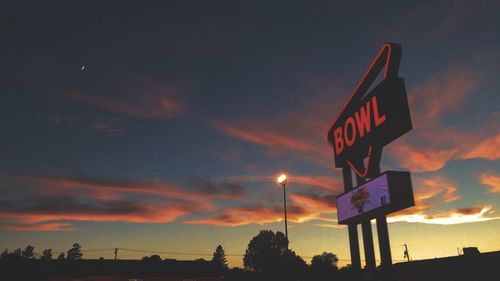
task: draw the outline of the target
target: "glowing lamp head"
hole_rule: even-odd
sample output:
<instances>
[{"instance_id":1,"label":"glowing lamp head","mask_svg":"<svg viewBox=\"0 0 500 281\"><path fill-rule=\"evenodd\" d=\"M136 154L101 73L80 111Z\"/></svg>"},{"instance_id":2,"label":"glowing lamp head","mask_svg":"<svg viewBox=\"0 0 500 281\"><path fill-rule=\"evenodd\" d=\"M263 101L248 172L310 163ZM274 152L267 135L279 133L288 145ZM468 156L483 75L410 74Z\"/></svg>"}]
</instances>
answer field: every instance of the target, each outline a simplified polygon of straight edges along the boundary
<instances>
[{"instance_id":1,"label":"glowing lamp head","mask_svg":"<svg viewBox=\"0 0 500 281\"><path fill-rule=\"evenodd\" d=\"M286 184L287 178L288 177L284 174L280 175L277 179L277 182L282 185Z\"/></svg>"}]
</instances>

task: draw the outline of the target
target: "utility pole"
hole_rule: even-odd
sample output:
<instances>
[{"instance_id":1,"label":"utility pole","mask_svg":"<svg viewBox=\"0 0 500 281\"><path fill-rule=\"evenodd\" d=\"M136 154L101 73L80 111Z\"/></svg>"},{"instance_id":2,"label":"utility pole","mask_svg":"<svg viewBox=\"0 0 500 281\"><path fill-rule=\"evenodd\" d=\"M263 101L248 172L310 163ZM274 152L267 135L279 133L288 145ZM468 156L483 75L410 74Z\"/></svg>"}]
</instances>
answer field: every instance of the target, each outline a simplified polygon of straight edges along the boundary
<instances>
[{"instance_id":1,"label":"utility pole","mask_svg":"<svg viewBox=\"0 0 500 281\"><path fill-rule=\"evenodd\" d=\"M118 248L115 248L114 251L114 260L117 260Z\"/></svg>"},{"instance_id":2,"label":"utility pole","mask_svg":"<svg viewBox=\"0 0 500 281\"><path fill-rule=\"evenodd\" d=\"M407 244L404 244L405 249L404 253L404 257L407 258L407 261L410 262L410 258L407 246Z\"/></svg>"}]
</instances>

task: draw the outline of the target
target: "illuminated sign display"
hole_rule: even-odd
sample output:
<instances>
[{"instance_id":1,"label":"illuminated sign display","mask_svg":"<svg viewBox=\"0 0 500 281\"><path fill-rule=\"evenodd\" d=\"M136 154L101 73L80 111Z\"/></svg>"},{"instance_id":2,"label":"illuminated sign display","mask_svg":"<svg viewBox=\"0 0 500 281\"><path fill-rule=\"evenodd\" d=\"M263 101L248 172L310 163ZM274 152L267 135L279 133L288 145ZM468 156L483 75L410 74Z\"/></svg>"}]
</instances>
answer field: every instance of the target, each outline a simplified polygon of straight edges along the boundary
<instances>
[{"instance_id":1,"label":"illuminated sign display","mask_svg":"<svg viewBox=\"0 0 500 281\"><path fill-rule=\"evenodd\" d=\"M366 182L350 191L338 196L336 201L338 221L341 224L346 224L363 220L375 218L378 215L383 215L397 211L414 205L413 194L411 185L410 172L387 171L378 177Z\"/></svg>"},{"instance_id":2,"label":"illuminated sign display","mask_svg":"<svg viewBox=\"0 0 500 281\"><path fill-rule=\"evenodd\" d=\"M355 89L351 97L334 122L328 133L328 140L334 151L335 163L336 167L341 168L349 165L360 177L367 177L369 166L363 168L363 160L368 157L368 164L374 151L380 154L383 147L412 129L412 125L408 105L404 80L397 75L401 53L400 45L387 43L381 50ZM375 85L371 91L366 93L384 67L383 78L379 84Z\"/></svg>"}]
</instances>

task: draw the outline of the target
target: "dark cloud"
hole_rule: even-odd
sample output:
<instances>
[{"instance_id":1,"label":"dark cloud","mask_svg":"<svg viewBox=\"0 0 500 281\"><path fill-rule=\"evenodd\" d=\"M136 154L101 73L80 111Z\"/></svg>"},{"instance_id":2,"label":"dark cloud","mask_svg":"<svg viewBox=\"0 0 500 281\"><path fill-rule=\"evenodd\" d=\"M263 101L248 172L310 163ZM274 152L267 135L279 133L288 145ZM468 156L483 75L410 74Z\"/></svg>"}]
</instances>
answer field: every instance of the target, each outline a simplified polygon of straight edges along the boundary
<instances>
[{"instance_id":1,"label":"dark cloud","mask_svg":"<svg viewBox=\"0 0 500 281\"><path fill-rule=\"evenodd\" d=\"M221 198L234 199L241 197L245 192L245 187L237 181L228 181L216 182L207 177L192 177L192 184L197 191L211 195L217 195L221 197Z\"/></svg>"}]
</instances>

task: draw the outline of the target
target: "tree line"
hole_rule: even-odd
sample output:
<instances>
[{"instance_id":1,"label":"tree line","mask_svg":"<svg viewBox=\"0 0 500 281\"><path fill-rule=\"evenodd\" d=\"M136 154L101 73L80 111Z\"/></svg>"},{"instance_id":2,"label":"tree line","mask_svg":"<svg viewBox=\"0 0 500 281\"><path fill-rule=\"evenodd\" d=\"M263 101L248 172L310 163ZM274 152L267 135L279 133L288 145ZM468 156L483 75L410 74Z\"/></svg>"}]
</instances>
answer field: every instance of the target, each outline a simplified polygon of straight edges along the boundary
<instances>
[{"instance_id":1,"label":"tree line","mask_svg":"<svg viewBox=\"0 0 500 281\"><path fill-rule=\"evenodd\" d=\"M349 274L349 266L339 270L338 265L339 260L336 254L324 252L313 257L309 266L306 262L289 247L289 242L282 232L274 232L270 230L263 230L250 240L243 258L244 269L238 268L229 269L225 251L221 245L217 246L210 261L227 280L248 280L257 278L263 280L331 280L340 279L336 277L343 274ZM33 246L29 245L24 249L19 248L9 252L7 248L0 256L0 259L36 259L38 255L40 260L48 261L53 259L52 249L47 249L43 250L42 254L35 254ZM81 244L74 243L72 247L65 252L61 252L56 259L59 260L80 260L83 256ZM162 259L159 255L155 254L150 256L143 256L142 262L161 262ZM203 258L198 260L205 261Z\"/></svg>"},{"instance_id":2,"label":"tree line","mask_svg":"<svg viewBox=\"0 0 500 281\"><path fill-rule=\"evenodd\" d=\"M6 248L0 255L0 259L35 259L36 257L34 250L35 249L32 245L28 245L23 249L19 248L9 252ZM74 243L72 247L65 252L61 252L56 259L59 260L77 260L82 259L83 255L82 251L82 247L78 243ZM48 261L53 259L52 249L44 249L40 256L40 260Z\"/></svg>"}]
</instances>

